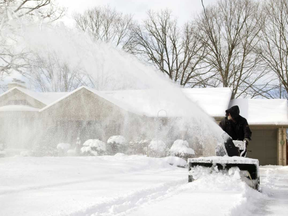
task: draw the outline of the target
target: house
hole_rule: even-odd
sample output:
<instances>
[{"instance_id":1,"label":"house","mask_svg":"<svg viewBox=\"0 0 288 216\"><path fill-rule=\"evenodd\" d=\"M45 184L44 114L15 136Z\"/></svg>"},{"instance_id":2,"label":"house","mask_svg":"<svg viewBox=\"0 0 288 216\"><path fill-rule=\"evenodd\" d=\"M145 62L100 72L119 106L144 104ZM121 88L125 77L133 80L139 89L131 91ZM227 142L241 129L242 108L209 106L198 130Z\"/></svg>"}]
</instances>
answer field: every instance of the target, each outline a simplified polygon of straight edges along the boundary
<instances>
[{"instance_id":1,"label":"house","mask_svg":"<svg viewBox=\"0 0 288 216\"><path fill-rule=\"evenodd\" d=\"M231 96L231 92L226 88L220 89L209 88L205 89L193 89L185 90L191 99L197 103L201 107L219 123L221 119L225 117L225 110L235 105L238 105L240 109L240 115L246 118L252 132L252 140L248 146L248 157L259 159L261 165L266 165L271 164L276 165L287 165L287 158L288 150L286 142L287 138L286 132L288 127L288 108L286 99L238 99L230 100Z\"/></svg>"},{"instance_id":2,"label":"house","mask_svg":"<svg viewBox=\"0 0 288 216\"><path fill-rule=\"evenodd\" d=\"M78 136L83 142L87 139L94 138L106 140L112 135L121 134L130 140L151 138L163 139L170 144L177 138L189 140L200 156L202 150L198 148L197 143L201 143L202 146L214 146L213 142L217 142L217 136L210 139L214 131L220 128L214 123L219 121L225 116L225 110L234 105L238 105L243 116L249 121L253 134L253 139L248 147L248 153L250 157L258 158L261 164L272 164L287 165L286 144L286 128L288 127L287 106L287 100L270 100L244 99L230 100L232 92L229 88L183 89L178 88L167 90L159 89L108 91L99 91L86 87L81 87L71 92L58 93L54 92L41 93L29 90L16 84L10 86L9 90L0 95L0 141L11 147L29 148L33 145L40 145L55 144L62 142L75 143ZM206 149L210 154L214 149Z\"/></svg>"},{"instance_id":3,"label":"house","mask_svg":"<svg viewBox=\"0 0 288 216\"><path fill-rule=\"evenodd\" d=\"M207 145L205 152L214 152L216 148L208 147L215 143L215 139L210 139L212 131L211 126L214 122L206 113L184 96L178 88L173 89L168 95L166 91L156 90L138 90L108 91L99 91L86 87L81 87L71 92L61 93L44 93L36 92L23 88L23 86L11 86L11 88L0 96L0 119L2 123L0 127L0 142L4 142L7 147L12 148L31 148L34 146L54 146L58 143L62 142L75 143L78 136L83 142L88 139L96 139L107 140L110 136L120 134L124 136L129 140L137 142L143 140L161 139L170 145L177 139L186 139L195 144L194 149L197 149L201 141ZM196 134L195 131L203 131ZM180 103L175 103L178 99ZM199 126L203 125L203 129Z\"/></svg>"},{"instance_id":4,"label":"house","mask_svg":"<svg viewBox=\"0 0 288 216\"><path fill-rule=\"evenodd\" d=\"M275 164L282 165L287 165L287 153L288 149L286 144L287 136L286 132L288 127L287 100L285 99L236 99L231 101L229 107L236 105L238 105L240 109L240 114L246 118L249 124L252 131L252 139L251 143L248 147L248 151L249 157L251 157L259 159L261 165Z\"/></svg>"}]
</instances>

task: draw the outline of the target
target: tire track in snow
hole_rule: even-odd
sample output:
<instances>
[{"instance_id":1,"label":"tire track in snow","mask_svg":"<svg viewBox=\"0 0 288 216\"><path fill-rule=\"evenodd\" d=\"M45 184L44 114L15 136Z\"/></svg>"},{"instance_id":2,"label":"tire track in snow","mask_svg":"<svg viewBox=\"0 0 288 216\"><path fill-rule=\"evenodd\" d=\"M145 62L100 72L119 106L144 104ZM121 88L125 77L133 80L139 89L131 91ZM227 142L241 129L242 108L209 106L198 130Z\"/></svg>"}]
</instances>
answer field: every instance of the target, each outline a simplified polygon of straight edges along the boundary
<instances>
[{"instance_id":1,"label":"tire track in snow","mask_svg":"<svg viewBox=\"0 0 288 216\"><path fill-rule=\"evenodd\" d=\"M113 174L103 177L97 177L86 179L80 179L72 181L65 181L57 182L49 184L40 185L26 186L10 189L8 189L0 190L0 196L3 195L18 193L34 190L37 190L46 189L58 187L71 185L84 183L95 182L101 180L109 180L118 178L120 176ZM162 172L166 172L166 170L164 170L160 172L158 170L157 174L158 174ZM140 171L136 171L132 173L138 174Z\"/></svg>"},{"instance_id":2,"label":"tire track in snow","mask_svg":"<svg viewBox=\"0 0 288 216\"><path fill-rule=\"evenodd\" d=\"M187 179L184 180L179 180L161 184L152 187L146 188L129 193L122 196L114 197L116 198L111 198L106 201L100 202L82 211L74 212L68 216L81 216L85 215L98 216L120 216L125 215L138 208L144 205L166 197L174 194L174 192L178 192L180 187L187 183Z\"/></svg>"},{"instance_id":3,"label":"tire track in snow","mask_svg":"<svg viewBox=\"0 0 288 216\"><path fill-rule=\"evenodd\" d=\"M0 196L10 194L23 192L33 190L37 190L51 188L62 186L66 186L71 185L82 183L94 182L99 180L103 180L107 179L116 178L115 176L108 176L110 177L105 177L101 178L97 177L89 179L81 179L73 181L66 181L55 183L42 185L34 186L27 186L20 188L11 189L5 190L0 191Z\"/></svg>"}]
</instances>

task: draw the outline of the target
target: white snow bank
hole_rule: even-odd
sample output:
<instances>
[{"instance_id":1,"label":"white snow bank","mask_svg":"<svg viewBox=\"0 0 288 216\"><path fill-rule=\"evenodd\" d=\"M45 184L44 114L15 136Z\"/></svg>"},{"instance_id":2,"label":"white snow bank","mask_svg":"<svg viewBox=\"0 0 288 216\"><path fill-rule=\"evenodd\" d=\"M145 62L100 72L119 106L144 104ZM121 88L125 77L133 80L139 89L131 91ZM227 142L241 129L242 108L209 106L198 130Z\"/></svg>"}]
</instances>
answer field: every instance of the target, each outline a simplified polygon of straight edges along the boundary
<instances>
[{"instance_id":1,"label":"white snow bank","mask_svg":"<svg viewBox=\"0 0 288 216\"><path fill-rule=\"evenodd\" d=\"M187 183L187 169L179 168L168 164L179 159L175 157L159 158L151 158L143 156L127 156L122 154L117 156L83 157L25 157L1 158L0 169L0 201L1 205L0 215L17 215L26 216L53 215L57 216L66 215L115 215L136 216L158 215L173 216L177 215L186 216L196 215L211 216L237 216L244 215L249 216L270 214L268 215L286 216L288 208L287 201L288 168L279 166L261 167L261 177L262 193L253 190L240 180L236 172L230 175L222 173L214 173L191 183ZM184 160L179 160L180 165Z\"/></svg>"},{"instance_id":2,"label":"white snow bank","mask_svg":"<svg viewBox=\"0 0 288 216\"><path fill-rule=\"evenodd\" d=\"M173 145L172 146L169 151L171 155L175 155L184 156L188 154L191 155L195 155L195 151L191 148L189 147L189 143L185 140L179 140L181 139L174 141Z\"/></svg>"},{"instance_id":3,"label":"white snow bank","mask_svg":"<svg viewBox=\"0 0 288 216\"><path fill-rule=\"evenodd\" d=\"M171 165L179 167L186 167L187 165L187 164L186 160L183 159L178 157L170 156L169 157L165 157L164 160L166 162Z\"/></svg>"}]
</instances>

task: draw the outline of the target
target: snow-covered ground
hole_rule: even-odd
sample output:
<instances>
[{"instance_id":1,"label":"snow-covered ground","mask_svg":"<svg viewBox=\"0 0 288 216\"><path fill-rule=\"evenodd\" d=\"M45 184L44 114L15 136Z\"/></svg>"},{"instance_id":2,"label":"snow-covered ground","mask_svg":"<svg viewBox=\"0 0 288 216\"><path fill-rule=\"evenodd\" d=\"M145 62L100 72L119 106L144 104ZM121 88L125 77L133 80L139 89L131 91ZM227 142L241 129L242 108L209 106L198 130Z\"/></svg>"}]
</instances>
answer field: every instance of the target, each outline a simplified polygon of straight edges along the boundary
<instances>
[{"instance_id":1,"label":"snow-covered ground","mask_svg":"<svg viewBox=\"0 0 288 216\"><path fill-rule=\"evenodd\" d=\"M187 169L175 166L184 162L175 158L165 158L159 159L142 156L133 156L117 155L115 156L83 157L45 157L41 158L27 157L0 158L0 215L7 216L22 216L69 215L73 216L92 215L120 215L134 216L161 215L169 216L202 215L229 215L234 216L243 215L247 216L258 215L287 215L288 209L288 167L278 166L268 166L260 167L262 193L252 189L240 180L238 175L228 176L220 173L207 176L191 183L187 183ZM174 167L168 164L174 162Z\"/></svg>"}]
</instances>

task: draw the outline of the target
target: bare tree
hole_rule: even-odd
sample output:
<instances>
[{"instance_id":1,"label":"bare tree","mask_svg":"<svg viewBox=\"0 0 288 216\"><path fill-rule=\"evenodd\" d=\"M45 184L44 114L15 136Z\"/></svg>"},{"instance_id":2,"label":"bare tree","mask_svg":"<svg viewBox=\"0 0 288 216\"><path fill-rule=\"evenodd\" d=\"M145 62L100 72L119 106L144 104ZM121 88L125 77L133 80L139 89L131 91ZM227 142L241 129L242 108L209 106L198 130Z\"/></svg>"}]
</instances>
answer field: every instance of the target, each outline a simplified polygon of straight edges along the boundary
<instances>
[{"instance_id":1,"label":"bare tree","mask_svg":"<svg viewBox=\"0 0 288 216\"><path fill-rule=\"evenodd\" d=\"M41 56L37 53L33 53L33 55L30 55L29 59L26 59L27 63L29 67L28 73L23 74L29 81L33 88L45 92L68 92L73 90L81 86L85 85L89 85L90 81L88 75L84 72L80 66L73 67L65 62L61 61L56 53L48 53L47 52L45 56Z\"/></svg>"},{"instance_id":2,"label":"bare tree","mask_svg":"<svg viewBox=\"0 0 288 216\"><path fill-rule=\"evenodd\" d=\"M156 13L152 11L148 11L148 17L143 24L136 27L133 32L133 42L135 46L133 52L137 54L155 66L165 74L172 80L183 86L192 87L199 85L205 80L203 76L209 72L202 70L201 62L204 57L205 51L204 46L196 40L194 28L193 24L186 24L183 30L178 26L176 19L173 19L171 12L167 10Z\"/></svg>"},{"instance_id":3,"label":"bare tree","mask_svg":"<svg viewBox=\"0 0 288 216\"><path fill-rule=\"evenodd\" d=\"M265 15L265 26L261 32L261 38L262 40L258 50L262 58L265 62L268 68L275 73L279 80L280 85L278 85L278 97L287 97L288 87L288 0L268 0L264 6L263 12ZM283 93L283 87L285 91Z\"/></svg>"},{"instance_id":4,"label":"bare tree","mask_svg":"<svg viewBox=\"0 0 288 216\"><path fill-rule=\"evenodd\" d=\"M133 26L133 21L132 16L128 15L124 15L114 10L107 6L108 7L96 7L92 9L87 10L82 14L78 13L74 15L74 19L76 22L76 26L81 30L90 34L93 39L111 43L118 47L120 47L129 52L130 48L131 34L131 30Z\"/></svg>"},{"instance_id":5,"label":"bare tree","mask_svg":"<svg viewBox=\"0 0 288 216\"><path fill-rule=\"evenodd\" d=\"M45 20L49 20L49 22L54 21L58 19L64 15L65 9L60 7L56 4L55 0L0 0L0 9L3 15L7 17L10 16L18 17L31 16L35 18L36 16L38 19Z\"/></svg>"},{"instance_id":6,"label":"bare tree","mask_svg":"<svg viewBox=\"0 0 288 216\"><path fill-rule=\"evenodd\" d=\"M267 84L262 85L261 79L263 79L266 72L265 68L261 63L260 55L255 52L255 49L259 42L259 33L263 25L263 22L260 11L259 4L251 0L219 0L215 6L211 6L207 8L203 7L204 10L197 21L198 28L197 31L199 40L205 45L207 52L205 59L205 61L209 66L210 70L214 72L215 76L219 85L232 88L233 93L232 98L243 96L248 94L253 97L261 94L268 88Z\"/></svg>"},{"instance_id":7,"label":"bare tree","mask_svg":"<svg viewBox=\"0 0 288 216\"><path fill-rule=\"evenodd\" d=\"M0 39L0 79L14 71L22 72L28 65L22 60L29 54L24 51L17 49L13 46L16 40L15 36L18 32L21 25L20 19L23 20L25 19L44 22L52 22L56 20L62 16L64 12L64 8L60 8L51 0L0 0L0 32L1 30ZM14 21L19 21L18 23Z\"/></svg>"}]
</instances>

